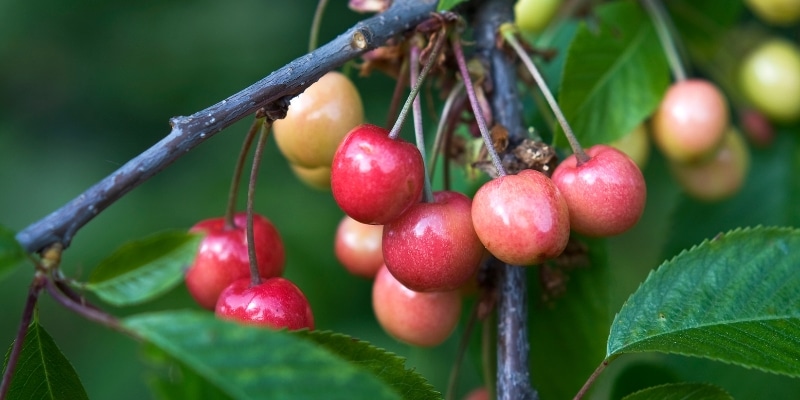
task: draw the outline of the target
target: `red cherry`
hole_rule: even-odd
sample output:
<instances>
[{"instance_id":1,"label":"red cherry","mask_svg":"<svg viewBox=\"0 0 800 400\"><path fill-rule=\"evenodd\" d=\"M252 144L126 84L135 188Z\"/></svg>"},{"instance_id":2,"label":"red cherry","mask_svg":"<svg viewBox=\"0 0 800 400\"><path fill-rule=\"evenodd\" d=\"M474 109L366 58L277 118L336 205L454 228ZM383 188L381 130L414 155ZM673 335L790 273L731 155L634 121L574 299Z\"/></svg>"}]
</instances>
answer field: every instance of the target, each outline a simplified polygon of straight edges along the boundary
<instances>
[{"instance_id":1,"label":"red cherry","mask_svg":"<svg viewBox=\"0 0 800 400\"><path fill-rule=\"evenodd\" d=\"M411 205L419 200L423 185L424 169L421 155L415 146L399 139L393 140L388 137L388 131L378 126L363 124L350 131L336 151L332 165L331 182L333 197L344 212L357 221L368 224L384 224L396 218Z\"/></svg>"},{"instance_id":2,"label":"red cherry","mask_svg":"<svg viewBox=\"0 0 800 400\"><path fill-rule=\"evenodd\" d=\"M201 243L193 265L187 271L185 279L188 290L199 305L212 311L222 290L236 280L250 276L246 234L246 213L239 213L234 216L235 228L226 228L224 218L215 218L202 221L191 227L190 232L207 234ZM254 218L254 235L256 247L256 257L261 275L268 278L282 275L285 259L283 243L277 230L267 218L256 214Z\"/></svg>"},{"instance_id":3,"label":"red cherry","mask_svg":"<svg viewBox=\"0 0 800 400\"><path fill-rule=\"evenodd\" d=\"M373 278L383 263L382 241L383 225L371 225L363 224L345 215L338 226L334 243L334 251L337 258L351 274L371 279Z\"/></svg>"},{"instance_id":4,"label":"red cherry","mask_svg":"<svg viewBox=\"0 0 800 400\"><path fill-rule=\"evenodd\" d=\"M612 236L626 231L637 223L643 212L646 200L646 187L643 175L633 160L621 151L606 145L596 145L585 151L592 159L578 166L575 154L566 158L554 171L552 179L562 194L569 208L570 226L576 232L590 236Z\"/></svg>"},{"instance_id":5,"label":"red cherry","mask_svg":"<svg viewBox=\"0 0 800 400\"><path fill-rule=\"evenodd\" d=\"M557 256L564 250L569 238L569 215L567 205L563 197L553 182L542 173L532 170L523 170L519 174L503 176L492 180L483 185L474 196L471 214L475 230L482 243L493 255L503 262L514 265L532 265Z\"/></svg>"},{"instance_id":6,"label":"red cherry","mask_svg":"<svg viewBox=\"0 0 800 400\"><path fill-rule=\"evenodd\" d=\"M459 291L439 292L416 292L407 288L394 278L385 266L381 266L373 283L372 300L374 312L379 323L387 333L399 340L412 345L428 347L439 345L447 339L455 328L460 317L462 300Z\"/></svg>"},{"instance_id":7,"label":"red cherry","mask_svg":"<svg viewBox=\"0 0 800 400\"><path fill-rule=\"evenodd\" d=\"M471 208L471 200L461 193L446 191L434 193L434 203L417 203L399 217L384 226L383 237L383 254L387 268L397 280L410 289L421 292L454 290L462 286L474 276L484 252L484 248L477 236L472 225Z\"/></svg>"},{"instance_id":8,"label":"red cherry","mask_svg":"<svg viewBox=\"0 0 800 400\"><path fill-rule=\"evenodd\" d=\"M722 93L711 83L705 80L693 79L679 82L672 85L667 92L652 121L652 128L654 140L665 155L672 160L682 162L687 162L701 159L713 153L721 142L725 131L729 123L728 109L726 100Z\"/></svg>"},{"instance_id":9,"label":"red cherry","mask_svg":"<svg viewBox=\"0 0 800 400\"><path fill-rule=\"evenodd\" d=\"M462 400L490 400L490 395L488 389L485 387L481 387L474 389L465 396Z\"/></svg>"},{"instance_id":10,"label":"red cherry","mask_svg":"<svg viewBox=\"0 0 800 400\"><path fill-rule=\"evenodd\" d=\"M276 329L286 328L292 330L307 328L313 331L314 327L314 320L311 308L307 299L300 289L290 281L281 277L277 277L263 280L260 284L251 287L251 278L237 279L222 292L216 305L215 313L218 318L236 321L246 324L270 327Z\"/></svg>"}]
</instances>

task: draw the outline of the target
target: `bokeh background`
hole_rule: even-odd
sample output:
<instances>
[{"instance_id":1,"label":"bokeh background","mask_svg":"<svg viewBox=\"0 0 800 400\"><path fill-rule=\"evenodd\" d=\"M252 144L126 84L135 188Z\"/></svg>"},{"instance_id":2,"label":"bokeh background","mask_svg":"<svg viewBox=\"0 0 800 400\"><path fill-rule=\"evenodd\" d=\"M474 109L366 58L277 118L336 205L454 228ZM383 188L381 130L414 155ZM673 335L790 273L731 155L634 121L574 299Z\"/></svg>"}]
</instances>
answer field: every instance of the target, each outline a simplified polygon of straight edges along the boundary
<instances>
[{"instance_id":1,"label":"bokeh background","mask_svg":"<svg viewBox=\"0 0 800 400\"><path fill-rule=\"evenodd\" d=\"M0 224L16 231L45 216L162 138L169 131L168 118L177 115L188 115L228 97L306 52L309 31L316 1L239 0L234 2L169 0L126 2L33 0L0 0ZM288 261L285 275L304 290L313 306L318 328L343 332L395 351L443 392L462 327L446 343L431 351L402 345L384 334L371 314L370 282L349 276L333 257L332 238L341 214L329 194L308 189L296 180L271 141L259 179L255 208L274 222L285 240ZM251 118L246 119L217 135L117 202L81 230L64 256L63 271L72 278L86 279L92 267L124 242L166 229L187 229L200 220L223 214L233 165ZM140 347L135 341L88 322L56 305L45 294L40 302L39 319L77 369L91 399L149 399ZM663 160L656 153L648 166L649 202L642 223L631 232L608 241L615 277L610 308L615 311L660 259L670 211L680 193L665 173ZM779 386L789 393L800 391L796 381L701 360L669 357L666 364L683 372L676 379L714 381L745 398ZM9 345L13 339L33 270L25 265L0 282L0 347ZM365 100L367 120L383 124L394 82L377 72L368 79L353 79ZM119 317L145 311L196 307L182 285L159 300L142 306L106 309ZM347 9L344 1L330 3L320 34L322 43L345 30L362 17ZM631 357L604 377L607 382L619 371L635 374L656 366L665 356ZM480 361L469 356L463 369L459 394L480 385ZM637 378L673 374L664 368Z\"/></svg>"}]
</instances>

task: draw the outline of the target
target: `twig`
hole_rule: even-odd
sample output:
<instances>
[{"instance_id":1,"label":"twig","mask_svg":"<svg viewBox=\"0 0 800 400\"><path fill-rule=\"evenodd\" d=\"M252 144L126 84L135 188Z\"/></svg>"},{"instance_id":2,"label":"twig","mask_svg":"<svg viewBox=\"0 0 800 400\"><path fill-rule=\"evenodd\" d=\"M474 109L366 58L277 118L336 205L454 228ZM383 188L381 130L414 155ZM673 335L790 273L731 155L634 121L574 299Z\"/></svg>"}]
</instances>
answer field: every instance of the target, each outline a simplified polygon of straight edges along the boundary
<instances>
[{"instance_id":1,"label":"twig","mask_svg":"<svg viewBox=\"0 0 800 400\"><path fill-rule=\"evenodd\" d=\"M360 22L352 28L318 49L293 61L247 88L214 105L189 116L175 117L171 119L172 130L167 136L77 197L49 215L32 224L17 234L16 239L30 253L36 252L53 243L60 243L68 247L77 231L97 215L124 195L168 166L189 151L232 124L261 108L274 103L283 102L300 93L327 72L409 30L429 17L439 3L435 0L396 0L387 11Z\"/></svg>"},{"instance_id":2,"label":"twig","mask_svg":"<svg viewBox=\"0 0 800 400\"><path fill-rule=\"evenodd\" d=\"M522 267L504 265L497 270L498 307L497 368L497 380L496 387L497 399L509 400L530 399L538 399L538 393L531 387L528 358L529 352L527 317L527 294L525 271ZM521 140L525 131L522 125L521 107L516 89L515 67L511 59L496 47L497 34L500 24L514 20L513 0L488 0L480 4L474 23L476 44L480 55L489 61L494 91L490 92L489 98L495 120L507 129L511 140Z\"/></svg>"},{"instance_id":3,"label":"twig","mask_svg":"<svg viewBox=\"0 0 800 400\"><path fill-rule=\"evenodd\" d=\"M574 400L581 400L588 392L592 385L600 375L605 369L612 359L604 359L601 363L596 369L590 376L579 391L574 398Z\"/></svg>"},{"instance_id":4,"label":"twig","mask_svg":"<svg viewBox=\"0 0 800 400\"><path fill-rule=\"evenodd\" d=\"M30 286L27 300L20 320L20 324L10 353L7 362L7 366L0 382L0 399L5 399L11 384L22 349L33 315L38 299L40 293L47 279L47 275L41 272L37 272Z\"/></svg>"}]
</instances>

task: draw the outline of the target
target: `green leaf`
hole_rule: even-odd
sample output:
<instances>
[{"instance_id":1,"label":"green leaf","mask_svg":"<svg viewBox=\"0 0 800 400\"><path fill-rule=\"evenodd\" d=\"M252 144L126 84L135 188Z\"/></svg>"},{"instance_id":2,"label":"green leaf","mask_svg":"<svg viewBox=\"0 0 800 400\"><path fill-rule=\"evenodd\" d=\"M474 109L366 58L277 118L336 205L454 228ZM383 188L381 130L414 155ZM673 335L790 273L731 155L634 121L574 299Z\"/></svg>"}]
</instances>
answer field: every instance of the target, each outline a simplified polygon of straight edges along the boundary
<instances>
[{"instance_id":1,"label":"green leaf","mask_svg":"<svg viewBox=\"0 0 800 400\"><path fill-rule=\"evenodd\" d=\"M797 171L800 171L800 141L795 132L782 131L777 134L775 142L767 149L751 149L751 167L745 182L739 193L730 199L716 203L703 203L682 194L670 220L672 224L663 253L663 258L671 257L695 244L722 232L743 226L800 226L800 179L797 179Z\"/></svg>"},{"instance_id":2,"label":"green leaf","mask_svg":"<svg viewBox=\"0 0 800 400\"><path fill-rule=\"evenodd\" d=\"M581 239L588 248L588 265L572 265L570 270L540 266L550 273L564 273L564 294L554 295L542 289L541 273L534 269L529 272L530 304L529 308L531 337L536 339L531 341L531 375L542 398L564 399L575 395L603 357L606 344L604 340L608 332L613 314L609 307L609 290L611 279L604 239Z\"/></svg>"},{"instance_id":3,"label":"green leaf","mask_svg":"<svg viewBox=\"0 0 800 400\"><path fill-rule=\"evenodd\" d=\"M7 400L20 399L89 399L75 370L48 333L36 322L30 325L24 340L22 349L11 385L8 392ZM5 358L4 371L8 364L10 349Z\"/></svg>"},{"instance_id":4,"label":"green leaf","mask_svg":"<svg viewBox=\"0 0 800 400\"><path fill-rule=\"evenodd\" d=\"M559 103L567 119L581 144L587 147L599 143L608 143L623 136L631 131L657 108L669 83L669 69L651 21L636 2L615 2L595 8L599 27L582 24L569 48L562 76ZM565 146L567 142L562 132L556 135L556 145Z\"/></svg>"},{"instance_id":5,"label":"green leaf","mask_svg":"<svg viewBox=\"0 0 800 400\"><path fill-rule=\"evenodd\" d=\"M194 260L202 236L179 231L169 231L152 235L146 238L126 243L98 265L93 271L86 287L107 302L119 306L130 305L144 302L166 292L178 284L183 276L183 272Z\"/></svg>"},{"instance_id":6,"label":"green leaf","mask_svg":"<svg viewBox=\"0 0 800 400\"><path fill-rule=\"evenodd\" d=\"M0 225L0 279L12 271L25 257L25 252L16 240L14 234L15 233Z\"/></svg>"},{"instance_id":7,"label":"green leaf","mask_svg":"<svg viewBox=\"0 0 800 400\"><path fill-rule=\"evenodd\" d=\"M466 0L440 0L437 7L437 12L448 11L452 9L459 4L464 2Z\"/></svg>"},{"instance_id":8,"label":"green leaf","mask_svg":"<svg viewBox=\"0 0 800 400\"><path fill-rule=\"evenodd\" d=\"M429 399L442 397L428 386L421 377L405 369L400 359L360 341L336 334L322 332L304 333L293 333L240 325L219 320L206 313L184 311L149 314L131 317L124 322L126 326L234 398L241 399L269 398L274 399L314 398L337 399Z\"/></svg>"},{"instance_id":9,"label":"green leaf","mask_svg":"<svg viewBox=\"0 0 800 400\"><path fill-rule=\"evenodd\" d=\"M733 400L732 396L722 389L714 385L699 383L672 383L648 388L624 397L623 400Z\"/></svg>"},{"instance_id":10,"label":"green leaf","mask_svg":"<svg viewBox=\"0 0 800 400\"><path fill-rule=\"evenodd\" d=\"M800 376L800 304L796 296L800 291L800 231L786 228L755 228L730 232L682 253L654 271L624 305L612 324L607 349L607 358L625 353L653 351L703 357L790 376Z\"/></svg>"},{"instance_id":11,"label":"green leaf","mask_svg":"<svg viewBox=\"0 0 800 400\"><path fill-rule=\"evenodd\" d=\"M208 400L213 399L229 399L232 398L184 364L174 359L154 345L145 344L143 354L145 361L150 368L145 378L148 385L151 389L155 398L166 400L185 398L190 399L200 398Z\"/></svg>"},{"instance_id":12,"label":"green leaf","mask_svg":"<svg viewBox=\"0 0 800 400\"><path fill-rule=\"evenodd\" d=\"M357 340L346 335L328 332L310 331L300 331L295 334L311 340L325 348L329 351L367 370L390 386L405 399L425 399L442 397L420 374L405 368L405 359L380 349L366 342Z\"/></svg>"}]
</instances>

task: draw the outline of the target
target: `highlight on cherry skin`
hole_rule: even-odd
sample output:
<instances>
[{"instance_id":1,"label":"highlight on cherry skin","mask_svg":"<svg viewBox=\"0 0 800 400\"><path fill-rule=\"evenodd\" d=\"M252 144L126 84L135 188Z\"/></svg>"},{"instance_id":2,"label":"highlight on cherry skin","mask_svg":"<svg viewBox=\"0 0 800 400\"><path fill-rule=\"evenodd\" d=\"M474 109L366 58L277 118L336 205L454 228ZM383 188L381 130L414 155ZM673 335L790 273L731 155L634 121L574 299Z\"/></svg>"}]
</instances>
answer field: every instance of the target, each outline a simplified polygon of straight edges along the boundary
<instances>
[{"instance_id":1,"label":"highlight on cherry skin","mask_svg":"<svg viewBox=\"0 0 800 400\"><path fill-rule=\"evenodd\" d=\"M398 138L393 140L388 135L388 130L374 125L363 124L350 131L340 145L334 156L331 173L331 184L334 200L345 213L361 223L382 225L396 218L413 204L420 200L424 181L424 166L421 155L415 146Z\"/></svg>"},{"instance_id":2,"label":"highlight on cherry skin","mask_svg":"<svg viewBox=\"0 0 800 400\"><path fill-rule=\"evenodd\" d=\"M471 208L472 202L465 194L449 191L434 192L434 202L421 202L413 205L399 217L383 226L383 256L387 267L394 277L405 286L413 290L422 292L455 290L464 285L475 275L485 250L472 225Z\"/></svg>"},{"instance_id":3,"label":"highlight on cherry skin","mask_svg":"<svg viewBox=\"0 0 800 400\"><path fill-rule=\"evenodd\" d=\"M309 302L301 290L289 280L281 277L276 277L262 280L260 284L252 286L250 276L235 281L223 290L215 307L215 314L218 318L235 321L244 324L262 326L277 329L297 330L306 328L310 330L314 330L314 318Z\"/></svg>"},{"instance_id":4,"label":"highlight on cherry skin","mask_svg":"<svg viewBox=\"0 0 800 400\"><path fill-rule=\"evenodd\" d=\"M379 270L373 283L372 294L372 305L376 318L381 326L389 335L402 342L412 345L423 347L429 347L436 346L442 343L451 335L458 323L460 316L462 304L462 298L459 291L436 292L416 292L404 286L394 278L386 267L382 266Z\"/></svg>"},{"instance_id":5,"label":"highlight on cherry skin","mask_svg":"<svg viewBox=\"0 0 800 400\"><path fill-rule=\"evenodd\" d=\"M729 123L729 115L727 102L724 96L717 87L708 81L699 79L691 79L674 83L668 90L655 114L652 119L652 132L655 143L665 156L672 160L682 162L697 161L712 154L720 144L725 131Z\"/></svg>"},{"instance_id":6,"label":"highlight on cherry skin","mask_svg":"<svg viewBox=\"0 0 800 400\"><path fill-rule=\"evenodd\" d=\"M691 197L708 202L717 202L735 195L743 185L749 171L750 157L745 140L734 128L729 128L726 134L722 145L712 159L703 162L693 164L669 163L672 173L685 192Z\"/></svg>"},{"instance_id":7,"label":"highlight on cherry skin","mask_svg":"<svg viewBox=\"0 0 800 400\"><path fill-rule=\"evenodd\" d=\"M340 222L337 228L334 240L334 253L339 261L349 273L368 279L372 279L383 264L382 240L383 230L383 225L375 225L363 224L345 215Z\"/></svg>"},{"instance_id":8,"label":"highlight on cherry skin","mask_svg":"<svg viewBox=\"0 0 800 400\"><path fill-rule=\"evenodd\" d=\"M476 233L488 251L500 260L508 264L522 266L537 264L561 254L566 246L570 235L569 213L566 201L552 180L540 172L533 170L523 170L519 174L502 176L486 183L478 190L473 199L471 215Z\"/></svg>"},{"instance_id":9,"label":"highlight on cherry skin","mask_svg":"<svg viewBox=\"0 0 800 400\"><path fill-rule=\"evenodd\" d=\"M227 227L223 217L209 219L199 222L191 228L189 232L205 234L194 262L186 272L185 282L190 294L201 307L213 310L222 291L235 280L250 276L250 269L246 231L246 213L237 213L234 217L235 227ZM260 275L266 278L282 276L285 260L284 246L278 231L268 219L255 213L253 226L257 261Z\"/></svg>"},{"instance_id":10,"label":"highlight on cherry skin","mask_svg":"<svg viewBox=\"0 0 800 400\"><path fill-rule=\"evenodd\" d=\"M580 166L574 153L568 157L557 166L552 176L553 181L563 196L569 208L570 228L576 232L589 236L601 237L617 235L628 230L636 224L643 213L646 201L646 186L644 177L634 161L624 153L610 146L604 145L596 145L585 151L591 158Z\"/></svg>"},{"instance_id":11,"label":"highlight on cherry skin","mask_svg":"<svg viewBox=\"0 0 800 400\"><path fill-rule=\"evenodd\" d=\"M350 130L364 122L363 104L357 89L345 75L335 71L330 71L300 94L292 99L285 118L275 121L272 126L276 143L281 151L291 164L305 168L330 167L335 152L338 146Z\"/></svg>"}]
</instances>

